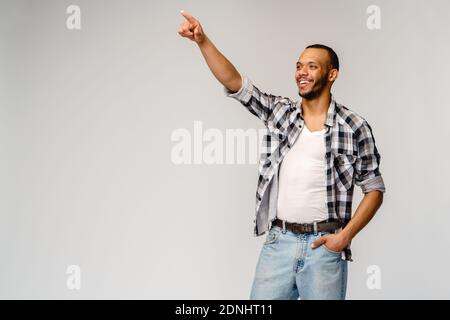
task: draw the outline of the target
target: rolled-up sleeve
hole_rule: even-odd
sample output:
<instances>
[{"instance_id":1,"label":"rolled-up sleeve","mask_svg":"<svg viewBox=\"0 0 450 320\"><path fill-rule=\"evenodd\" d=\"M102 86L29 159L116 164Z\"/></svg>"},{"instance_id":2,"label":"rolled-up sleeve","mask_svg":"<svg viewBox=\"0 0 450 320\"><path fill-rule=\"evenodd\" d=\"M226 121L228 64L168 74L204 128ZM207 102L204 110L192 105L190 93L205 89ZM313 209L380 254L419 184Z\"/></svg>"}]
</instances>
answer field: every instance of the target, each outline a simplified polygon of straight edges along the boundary
<instances>
[{"instance_id":1,"label":"rolled-up sleeve","mask_svg":"<svg viewBox=\"0 0 450 320\"><path fill-rule=\"evenodd\" d=\"M269 119L275 120L271 117L274 112L274 110L281 100L288 101L288 98L282 98L284 97L263 92L256 87L253 83L250 78L245 75L241 76L242 82L241 88L235 93L231 92L228 88L224 87L224 92L227 97L233 98L237 100L250 112L257 117L263 121L267 127ZM278 126L282 126L284 124L279 123ZM274 119L279 120L281 119Z\"/></svg>"},{"instance_id":2,"label":"rolled-up sleeve","mask_svg":"<svg viewBox=\"0 0 450 320\"><path fill-rule=\"evenodd\" d=\"M378 190L385 194L386 190L383 178L379 168L380 166L380 161L381 157L376 146L374 137L371 126L365 120L363 124L358 130L358 155L355 166L356 173L355 180L355 184L361 187L363 194L371 191Z\"/></svg>"},{"instance_id":3,"label":"rolled-up sleeve","mask_svg":"<svg viewBox=\"0 0 450 320\"><path fill-rule=\"evenodd\" d=\"M244 104L247 104L250 100L252 96L253 86L252 81L245 75L241 77L242 81L242 83L241 87L238 91L234 93L224 86L224 92L227 97L230 97L235 99Z\"/></svg>"}]
</instances>

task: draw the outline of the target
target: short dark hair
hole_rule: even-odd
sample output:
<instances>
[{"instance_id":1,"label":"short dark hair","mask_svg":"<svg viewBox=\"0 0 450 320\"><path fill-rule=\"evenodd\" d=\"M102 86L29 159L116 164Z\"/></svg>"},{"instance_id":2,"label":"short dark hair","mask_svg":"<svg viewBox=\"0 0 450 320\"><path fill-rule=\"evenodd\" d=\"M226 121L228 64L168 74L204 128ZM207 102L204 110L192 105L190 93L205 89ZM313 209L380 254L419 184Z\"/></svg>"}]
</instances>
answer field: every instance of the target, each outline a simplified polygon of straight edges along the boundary
<instances>
[{"instance_id":1,"label":"short dark hair","mask_svg":"<svg viewBox=\"0 0 450 320\"><path fill-rule=\"evenodd\" d=\"M327 51L328 53L331 67L336 69L339 70L339 60L337 55L333 49L325 45L321 44L314 44L306 47L306 49L311 48L323 49Z\"/></svg>"}]
</instances>

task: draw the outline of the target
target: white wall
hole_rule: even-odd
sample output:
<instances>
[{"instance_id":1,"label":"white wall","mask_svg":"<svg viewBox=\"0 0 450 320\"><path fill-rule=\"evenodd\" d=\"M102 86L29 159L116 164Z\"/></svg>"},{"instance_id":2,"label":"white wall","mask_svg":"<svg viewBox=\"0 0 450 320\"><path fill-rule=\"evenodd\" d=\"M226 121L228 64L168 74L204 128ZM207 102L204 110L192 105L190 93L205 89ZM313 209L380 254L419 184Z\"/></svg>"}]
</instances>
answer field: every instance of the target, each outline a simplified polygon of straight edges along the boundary
<instances>
[{"instance_id":1,"label":"white wall","mask_svg":"<svg viewBox=\"0 0 450 320\"><path fill-rule=\"evenodd\" d=\"M294 64L304 47L315 42L333 46L341 60L341 74L332 92L338 101L366 118L373 128L381 159L381 169L387 189L383 204L373 221L353 241L354 262L349 264L348 299L450 298L448 264L449 187L448 141L450 49L449 3L445 1L210 1L0 1L0 298L23 298L248 299L256 262L264 237L252 237L258 164L175 165L170 157L175 144L170 137L175 130L185 128L193 134L194 121L201 121L204 129L261 129L264 125L237 102L224 96L222 86L213 78L196 45L176 33L183 18L178 11L186 9L200 20L207 34L243 75L248 75L261 90L298 99L294 78ZM73 3L81 7L81 30L66 29L67 7ZM381 30L368 30L366 8L373 3L381 8ZM68 290L66 269L70 264L81 267L81 290ZM366 285L369 265L380 266L382 283L381 290L370 290ZM356 189L354 211L362 197L360 189Z\"/></svg>"}]
</instances>

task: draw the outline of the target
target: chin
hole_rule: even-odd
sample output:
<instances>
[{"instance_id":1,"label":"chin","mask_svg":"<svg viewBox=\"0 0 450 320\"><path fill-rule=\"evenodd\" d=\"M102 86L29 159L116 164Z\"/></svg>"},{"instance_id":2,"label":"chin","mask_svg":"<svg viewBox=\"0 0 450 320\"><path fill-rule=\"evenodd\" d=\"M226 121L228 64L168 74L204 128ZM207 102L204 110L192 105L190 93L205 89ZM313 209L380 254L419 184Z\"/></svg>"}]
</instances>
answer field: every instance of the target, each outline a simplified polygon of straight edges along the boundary
<instances>
[{"instance_id":1,"label":"chin","mask_svg":"<svg viewBox=\"0 0 450 320\"><path fill-rule=\"evenodd\" d=\"M301 96L303 98L308 97L311 93L311 91L303 92L299 91L299 96Z\"/></svg>"}]
</instances>

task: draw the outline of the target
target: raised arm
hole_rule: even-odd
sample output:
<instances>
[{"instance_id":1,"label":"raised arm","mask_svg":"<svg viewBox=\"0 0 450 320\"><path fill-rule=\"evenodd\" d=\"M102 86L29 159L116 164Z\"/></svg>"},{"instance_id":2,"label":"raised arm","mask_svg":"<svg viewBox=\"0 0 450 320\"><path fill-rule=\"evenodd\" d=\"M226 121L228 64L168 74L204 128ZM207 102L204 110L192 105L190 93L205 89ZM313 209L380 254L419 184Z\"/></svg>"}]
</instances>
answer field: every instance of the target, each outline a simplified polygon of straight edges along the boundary
<instances>
[{"instance_id":1,"label":"raised arm","mask_svg":"<svg viewBox=\"0 0 450 320\"><path fill-rule=\"evenodd\" d=\"M242 79L240 74L228 59L220 52L206 35L199 21L185 11L181 11L181 15L186 19L181 25L178 31L179 35L180 35L196 42L205 60L211 71L218 81L225 87L232 92L238 92L242 85Z\"/></svg>"},{"instance_id":2,"label":"raised arm","mask_svg":"<svg viewBox=\"0 0 450 320\"><path fill-rule=\"evenodd\" d=\"M264 125L274 134L280 135L284 133L289 124L289 117L284 114L290 110L292 102L287 98L263 92L258 89L246 75L241 76L235 68L220 52L206 35L199 21L186 12L180 11L185 20L181 25L178 32L182 37L185 37L197 43L210 69L219 82L223 85L226 96L231 97L239 101L249 111L263 121Z\"/></svg>"}]
</instances>

